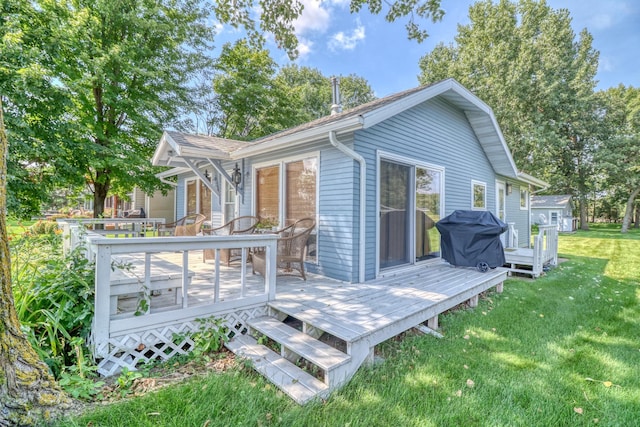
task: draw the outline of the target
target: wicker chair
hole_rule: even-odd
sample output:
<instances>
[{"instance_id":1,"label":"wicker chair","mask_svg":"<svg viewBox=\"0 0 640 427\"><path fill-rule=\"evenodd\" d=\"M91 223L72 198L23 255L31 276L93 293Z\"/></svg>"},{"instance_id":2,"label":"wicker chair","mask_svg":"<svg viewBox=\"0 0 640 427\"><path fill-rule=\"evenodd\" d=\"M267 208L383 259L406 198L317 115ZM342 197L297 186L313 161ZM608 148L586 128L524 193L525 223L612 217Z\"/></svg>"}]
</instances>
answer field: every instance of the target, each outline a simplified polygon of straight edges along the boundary
<instances>
[{"instance_id":1,"label":"wicker chair","mask_svg":"<svg viewBox=\"0 0 640 427\"><path fill-rule=\"evenodd\" d=\"M206 216L201 214L190 214L174 222L165 224L158 229L158 236L196 236L201 230L203 222L206 220Z\"/></svg>"},{"instance_id":2,"label":"wicker chair","mask_svg":"<svg viewBox=\"0 0 640 427\"><path fill-rule=\"evenodd\" d=\"M277 243L277 253L276 258L277 268L289 272L295 269L301 274L302 278L306 281L306 277L304 267L304 261L306 254L306 248L307 242L311 233L315 227L315 220L311 218L305 218L295 222L294 224L277 232L279 236ZM259 273L264 276L265 272L266 256L265 252L252 253L252 265L253 273Z\"/></svg>"},{"instance_id":3,"label":"wicker chair","mask_svg":"<svg viewBox=\"0 0 640 427\"><path fill-rule=\"evenodd\" d=\"M242 216L236 218L217 228L207 229L203 230L203 235L227 235L248 234L252 234L255 230L260 220L260 218L253 216ZM228 266L238 250L226 249L220 249L220 260ZM205 249L203 252L203 262L209 259L215 259L215 249Z\"/></svg>"}]
</instances>

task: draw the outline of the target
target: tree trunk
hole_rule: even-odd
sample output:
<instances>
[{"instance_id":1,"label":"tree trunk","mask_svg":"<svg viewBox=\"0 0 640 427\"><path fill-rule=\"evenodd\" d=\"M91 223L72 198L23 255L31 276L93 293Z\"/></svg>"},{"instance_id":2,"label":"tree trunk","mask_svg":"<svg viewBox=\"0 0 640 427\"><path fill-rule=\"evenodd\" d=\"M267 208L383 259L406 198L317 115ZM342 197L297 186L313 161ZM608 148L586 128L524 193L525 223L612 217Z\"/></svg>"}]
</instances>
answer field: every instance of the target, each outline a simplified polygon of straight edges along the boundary
<instances>
[{"instance_id":1,"label":"tree trunk","mask_svg":"<svg viewBox=\"0 0 640 427\"><path fill-rule=\"evenodd\" d=\"M579 197L579 205L580 225L580 229L588 231L589 230L588 219L588 203L586 195L582 192Z\"/></svg>"},{"instance_id":2,"label":"tree trunk","mask_svg":"<svg viewBox=\"0 0 640 427\"><path fill-rule=\"evenodd\" d=\"M640 194L640 186L632 192L627 201L625 212L623 220L621 232L623 233L627 233L630 225L634 209L634 205L636 197Z\"/></svg>"},{"instance_id":3,"label":"tree trunk","mask_svg":"<svg viewBox=\"0 0 640 427\"><path fill-rule=\"evenodd\" d=\"M97 171L94 186L94 218L102 218L104 213L104 206L110 186L109 174L104 171Z\"/></svg>"},{"instance_id":4,"label":"tree trunk","mask_svg":"<svg viewBox=\"0 0 640 427\"><path fill-rule=\"evenodd\" d=\"M71 405L69 399L60 389L49 372L48 367L43 363L22 333L14 304L11 280L11 269L6 218L6 185L7 173L6 160L8 143L3 121L2 102L0 98L0 172L0 279L1 283L0 294L0 426L21 426L36 425L43 419L50 419Z\"/></svg>"},{"instance_id":5,"label":"tree trunk","mask_svg":"<svg viewBox=\"0 0 640 427\"><path fill-rule=\"evenodd\" d=\"M635 218L634 228L638 229L639 227L640 229L640 203L636 203Z\"/></svg>"}]
</instances>

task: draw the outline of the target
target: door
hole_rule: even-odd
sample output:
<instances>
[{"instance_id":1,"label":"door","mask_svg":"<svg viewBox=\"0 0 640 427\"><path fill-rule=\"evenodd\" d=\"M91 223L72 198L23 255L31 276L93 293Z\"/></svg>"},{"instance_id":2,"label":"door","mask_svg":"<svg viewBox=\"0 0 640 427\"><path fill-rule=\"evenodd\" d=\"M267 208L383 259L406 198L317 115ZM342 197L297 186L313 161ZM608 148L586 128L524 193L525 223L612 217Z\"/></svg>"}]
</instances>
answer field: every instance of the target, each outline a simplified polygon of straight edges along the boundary
<instances>
[{"instance_id":1,"label":"door","mask_svg":"<svg viewBox=\"0 0 640 427\"><path fill-rule=\"evenodd\" d=\"M379 264L381 269L410 263L411 219L411 204L410 189L414 186L410 185L412 167L384 160L380 161L380 197L379 202L380 215Z\"/></svg>"},{"instance_id":2,"label":"door","mask_svg":"<svg viewBox=\"0 0 640 427\"><path fill-rule=\"evenodd\" d=\"M496 181L496 214L500 220L506 223L506 188L505 183L500 181ZM506 245L506 233L502 233L500 236L503 245Z\"/></svg>"}]
</instances>

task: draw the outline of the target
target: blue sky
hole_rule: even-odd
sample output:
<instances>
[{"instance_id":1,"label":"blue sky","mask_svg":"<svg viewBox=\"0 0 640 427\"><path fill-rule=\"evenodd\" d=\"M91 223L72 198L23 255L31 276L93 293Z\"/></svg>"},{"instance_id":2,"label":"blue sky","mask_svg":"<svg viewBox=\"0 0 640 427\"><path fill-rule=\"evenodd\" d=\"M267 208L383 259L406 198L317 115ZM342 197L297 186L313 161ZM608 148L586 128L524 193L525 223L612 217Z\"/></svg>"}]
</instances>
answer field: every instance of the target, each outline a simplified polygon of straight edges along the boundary
<instances>
[{"instance_id":1,"label":"blue sky","mask_svg":"<svg viewBox=\"0 0 640 427\"><path fill-rule=\"evenodd\" d=\"M452 43L457 31L457 24L467 24L470 0L442 0L442 6L446 13L442 21L435 23L427 22L423 24L431 36L426 41L419 43L407 39L403 20L388 24L381 15L372 15L365 10L357 14L349 14L349 0L303 0L305 7L303 14L296 24L296 29L300 42L300 57L296 61L299 65L317 68L325 75L345 75L353 73L367 79L378 97L386 96L418 85L419 59L440 42ZM597 77L599 90L622 84L640 87L640 0L547 0L548 4L555 9L565 8L570 11L574 32L587 28L594 38L593 46L600 52L599 67ZM215 45L218 49L225 42L239 37L239 33L230 28L220 26ZM282 65L289 63L286 53L268 44L272 57Z\"/></svg>"}]
</instances>

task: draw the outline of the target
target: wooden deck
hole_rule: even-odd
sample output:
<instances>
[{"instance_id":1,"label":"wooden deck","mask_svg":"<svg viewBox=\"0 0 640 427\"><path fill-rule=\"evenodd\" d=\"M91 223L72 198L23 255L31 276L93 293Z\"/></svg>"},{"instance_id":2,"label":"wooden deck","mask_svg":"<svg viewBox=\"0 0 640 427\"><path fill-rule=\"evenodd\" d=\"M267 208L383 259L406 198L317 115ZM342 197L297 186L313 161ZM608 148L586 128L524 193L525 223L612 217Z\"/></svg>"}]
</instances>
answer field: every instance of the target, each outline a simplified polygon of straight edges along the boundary
<instances>
[{"instance_id":1,"label":"wooden deck","mask_svg":"<svg viewBox=\"0 0 640 427\"><path fill-rule=\"evenodd\" d=\"M362 364L373 360L374 347L380 343L424 322L433 328L437 328L439 314L469 300L470 306L476 306L479 293L495 286L500 292L508 270L500 268L483 273L471 268L452 267L444 263L410 269L396 275L360 284L347 284L315 276L306 283L288 281L278 282L276 299L269 302L271 316L252 319L248 322L250 329L249 334L236 337L227 345L232 351L253 361L255 368L301 405L317 397L322 398L349 381ZM250 333L265 335L280 344L281 352L277 354L257 343ZM320 379L312 377L295 366L301 359L316 366L323 374ZM341 348L345 353L335 354L336 348L328 347L317 339L328 336L332 338L327 342L342 342ZM294 319L299 329L290 328L281 322Z\"/></svg>"},{"instance_id":2,"label":"wooden deck","mask_svg":"<svg viewBox=\"0 0 640 427\"><path fill-rule=\"evenodd\" d=\"M246 327L226 344L238 356L249 358L255 368L301 405L316 398L323 398L346 383L364 363L372 360L375 346L409 329L426 323L430 328L438 329L438 314L467 301L470 306L476 306L479 293L493 287L502 290L502 283L506 278L508 270L499 268L482 273L473 268L453 267L445 263L437 263L410 268L379 279L360 284L347 283L312 274L304 282L299 275L277 276L276 298L266 303L268 310L246 319ZM191 251L189 255L189 270L192 274L187 294L189 308L205 305L212 299L211 279L215 274L215 261L203 262L199 251ZM219 301L235 301L244 292L245 296L258 295L264 290L264 279L259 275L247 274L244 291L240 285L240 262L233 262L230 267L219 265L220 288ZM180 289L165 288L151 297L150 313L160 313L173 309L181 300L174 295ZM133 316L138 298L131 297L119 299L117 318ZM161 253L152 255L158 264L162 261L164 274L168 264L174 264L178 270L182 255L178 253ZM263 334L281 346L278 354L257 342ZM300 368L301 361L315 366L323 374L316 378Z\"/></svg>"},{"instance_id":3,"label":"wooden deck","mask_svg":"<svg viewBox=\"0 0 640 427\"><path fill-rule=\"evenodd\" d=\"M510 273L528 274L535 278L543 274L544 270L547 266L553 266L557 265L558 236L556 225L540 225L538 235L534 236L533 248L505 248L505 257Z\"/></svg>"},{"instance_id":4,"label":"wooden deck","mask_svg":"<svg viewBox=\"0 0 640 427\"><path fill-rule=\"evenodd\" d=\"M362 364L373 360L374 346L413 327L437 329L439 314L466 301L473 307L477 304L479 294L493 286L500 292L508 270L500 268L482 273L473 268L451 266L443 262L426 264L385 273L385 277L359 284L346 283L311 274L306 282L299 276L276 276L276 235L173 237L106 238L75 225L69 225L70 241L84 244L86 256L96 263L96 292L91 344L101 375L114 375L124 367L132 369L140 363L186 353L195 345L191 333L213 326L212 318L230 339L226 345L238 355L250 358L255 368L300 404L326 396L349 381ZM203 262L202 250L218 252L232 248L241 251L242 259L226 267L217 259ZM249 254L255 247L265 252L267 261L265 276L250 274ZM259 343L263 334L280 345L278 354ZM314 365L321 374L315 377L301 369L301 365ZM126 264L126 269L113 270L119 264Z\"/></svg>"}]
</instances>

